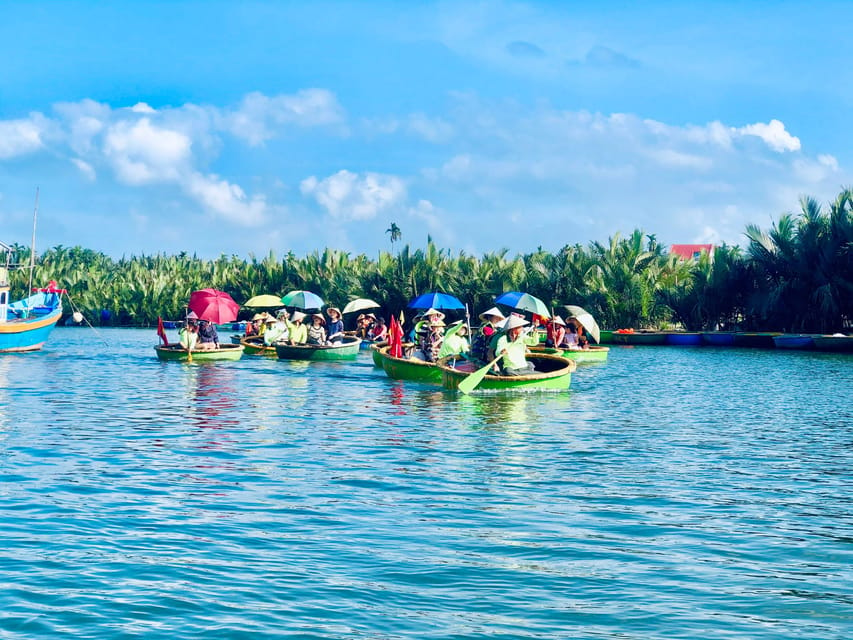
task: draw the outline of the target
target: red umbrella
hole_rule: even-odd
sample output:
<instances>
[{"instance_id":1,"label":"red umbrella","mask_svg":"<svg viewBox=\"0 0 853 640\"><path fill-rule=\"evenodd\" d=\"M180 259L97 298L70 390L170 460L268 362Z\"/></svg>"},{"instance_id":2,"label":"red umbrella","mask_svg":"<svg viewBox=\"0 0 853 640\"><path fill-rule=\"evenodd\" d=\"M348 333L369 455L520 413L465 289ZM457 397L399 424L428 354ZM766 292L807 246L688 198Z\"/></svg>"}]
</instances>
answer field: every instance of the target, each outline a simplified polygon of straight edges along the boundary
<instances>
[{"instance_id":1,"label":"red umbrella","mask_svg":"<svg viewBox=\"0 0 853 640\"><path fill-rule=\"evenodd\" d=\"M227 293L213 289L208 288L193 292L190 297L188 307L197 314L199 318L217 324L231 322L235 320L240 307Z\"/></svg>"}]
</instances>

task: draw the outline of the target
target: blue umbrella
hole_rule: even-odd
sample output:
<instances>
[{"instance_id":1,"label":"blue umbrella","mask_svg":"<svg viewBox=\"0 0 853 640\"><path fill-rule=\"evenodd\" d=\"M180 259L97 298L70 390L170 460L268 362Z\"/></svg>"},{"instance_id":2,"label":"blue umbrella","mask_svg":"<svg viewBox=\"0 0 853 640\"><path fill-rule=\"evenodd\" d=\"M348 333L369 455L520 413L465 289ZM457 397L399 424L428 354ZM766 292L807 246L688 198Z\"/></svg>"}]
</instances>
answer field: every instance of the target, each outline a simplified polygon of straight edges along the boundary
<instances>
[{"instance_id":1,"label":"blue umbrella","mask_svg":"<svg viewBox=\"0 0 853 640\"><path fill-rule=\"evenodd\" d=\"M464 309L466 306L455 297L451 295L438 292L431 292L422 294L411 301L407 306L412 309L434 309L438 310L442 309L446 310L453 309Z\"/></svg>"},{"instance_id":2,"label":"blue umbrella","mask_svg":"<svg viewBox=\"0 0 853 640\"><path fill-rule=\"evenodd\" d=\"M550 318L550 313L548 308L543 301L527 293L514 291L501 294L495 299L495 303L514 309L527 311L545 318Z\"/></svg>"},{"instance_id":3,"label":"blue umbrella","mask_svg":"<svg viewBox=\"0 0 853 640\"><path fill-rule=\"evenodd\" d=\"M311 309L321 309L324 304L324 300L312 292L306 291L297 290L287 293L281 300L285 306L294 307L302 310Z\"/></svg>"}]
</instances>

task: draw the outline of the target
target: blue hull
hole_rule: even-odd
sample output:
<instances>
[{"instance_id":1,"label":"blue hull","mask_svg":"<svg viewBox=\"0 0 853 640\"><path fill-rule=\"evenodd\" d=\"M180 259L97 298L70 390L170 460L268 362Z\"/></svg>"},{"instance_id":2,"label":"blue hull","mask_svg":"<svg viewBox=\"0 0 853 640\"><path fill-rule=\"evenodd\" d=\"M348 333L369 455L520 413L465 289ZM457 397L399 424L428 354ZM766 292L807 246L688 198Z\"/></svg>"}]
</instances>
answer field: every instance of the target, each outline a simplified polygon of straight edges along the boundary
<instances>
[{"instance_id":1,"label":"blue hull","mask_svg":"<svg viewBox=\"0 0 853 640\"><path fill-rule=\"evenodd\" d=\"M701 336L702 343L709 346L734 346L734 333L718 332L703 332Z\"/></svg>"},{"instance_id":2,"label":"blue hull","mask_svg":"<svg viewBox=\"0 0 853 640\"><path fill-rule=\"evenodd\" d=\"M698 333L671 333L666 336L666 345L685 346L700 346L702 343L702 334Z\"/></svg>"},{"instance_id":3,"label":"blue hull","mask_svg":"<svg viewBox=\"0 0 853 640\"><path fill-rule=\"evenodd\" d=\"M776 349L815 349L815 343L812 336L802 335L782 335L773 338Z\"/></svg>"},{"instance_id":4,"label":"blue hull","mask_svg":"<svg viewBox=\"0 0 853 640\"><path fill-rule=\"evenodd\" d=\"M18 352L39 350L46 341L61 315L61 309L57 309L49 314L25 321L6 324L0 328L0 352Z\"/></svg>"}]
</instances>

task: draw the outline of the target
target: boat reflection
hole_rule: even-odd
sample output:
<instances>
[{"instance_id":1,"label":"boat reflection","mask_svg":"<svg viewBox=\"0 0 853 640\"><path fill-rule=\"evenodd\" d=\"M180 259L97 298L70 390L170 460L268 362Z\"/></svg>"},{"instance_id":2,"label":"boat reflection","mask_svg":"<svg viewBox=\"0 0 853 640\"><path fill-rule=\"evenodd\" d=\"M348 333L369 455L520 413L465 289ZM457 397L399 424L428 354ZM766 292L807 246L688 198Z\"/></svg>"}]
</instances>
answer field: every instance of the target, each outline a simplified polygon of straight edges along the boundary
<instances>
[{"instance_id":1,"label":"boat reflection","mask_svg":"<svg viewBox=\"0 0 853 640\"><path fill-rule=\"evenodd\" d=\"M190 415L193 425L203 429L219 429L238 425L240 421L237 415L236 388L237 371L231 367L223 367L213 363L192 368L190 375L191 397Z\"/></svg>"}]
</instances>

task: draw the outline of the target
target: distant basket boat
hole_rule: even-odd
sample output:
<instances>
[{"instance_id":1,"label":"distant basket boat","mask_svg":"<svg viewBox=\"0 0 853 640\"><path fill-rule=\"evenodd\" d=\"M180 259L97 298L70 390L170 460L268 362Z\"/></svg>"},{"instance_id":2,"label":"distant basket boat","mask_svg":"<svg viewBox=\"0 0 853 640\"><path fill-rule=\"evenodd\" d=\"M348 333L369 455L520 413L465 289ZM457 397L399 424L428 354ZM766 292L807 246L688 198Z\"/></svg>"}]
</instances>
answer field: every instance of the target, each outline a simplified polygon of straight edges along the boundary
<instances>
[{"instance_id":1,"label":"distant basket boat","mask_svg":"<svg viewBox=\"0 0 853 640\"><path fill-rule=\"evenodd\" d=\"M247 355L260 355L274 358L278 356L274 345L267 345L264 341L263 336L253 335L255 336L243 336L239 342L244 348L244 353Z\"/></svg>"},{"instance_id":2,"label":"distant basket boat","mask_svg":"<svg viewBox=\"0 0 853 640\"><path fill-rule=\"evenodd\" d=\"M701 340L704 345L709 346L734 346L734 332L716 331L710 332L701 332Z\"/></svg>"},{"instance_id":3,"label":"distant basket boat","mask_svg":"<svg viewBox=\"0 0 853 640\"><path fill-rule=\"evenodd\" d=\"M201 363L219 361L234 361L238 360L242 357L244 350L243 346L224 343L220 343L219 349L204 351L194 351L190 354L180 343L172 343L165 345L159 345L154 347L158 358L163 361L175 361Z\"/></svg>"},{"instance_id":4,"label":"distant basket boat","mask_svg":"<svg viewBox=\"0 0 853 640\"><path fill-rule=\"evenodd\" d=\"M571 385L571 374L576 368L576 363L561 356L540 354L527 356L527 360L535 365L536 372L530 375L518 376L486 375L474 391L566 391ZM477 369L476 365L468 361L455 360L452 356L439 361L438 365L442 372L442 384L447 389L456 390L461 382Z\"/></svg>"},{"instance_id":5,"label":"distant basket boat","mask_svg":"<svg viewBox=\"0 0 853 640\"><path fill-rule=\"evenodd\" d=\"M781 332L736 332L734 335L734 346L738 347L761 348L775 348L774 337L782 335Z\"/></svg>"},{"instance_id":6,"label":"distant basket boat","mask_svg":"<svg viewBox=\"0 0 853 640\"><path fill-rule=\"evenodd\" d=\"M312 345L308 344L290 345L280 343L275 345L276 352L278 359L323 361L352 360L357 358L361 339L354 337L345 337L342 343L330 345Z\"/></svg>"},{"instance_id":7,"label":"distant basket boat","mask_svg":"<svg viewBox=\"0 0 853 640\"><path fill-rule=\"evenodd\" d=\"M591 346L585 349L562 349L550 347L539 346L529 347L531 353L536 354L557 355L574 361L577 363L602 362L606 362L611 348L602 346Z\"/></svg>"},{"instance_id":8,"label":"distant basket boat","mask_svg":"<svg viewBox=\"0 0 853 640\"><path fill-rule=\"evenodd\" d=\"M824 335L820 336L814 336L813 340L815 344L815 348L821 351L848 352L853 352L853 336L833 335Z\"/></svg>"},{"instance_id":9,"label":"distant basket boat","mask_svg":"<svg viewBox=\"0 0 853 640\"><path fill-rule=\"evenodd\" d=\"M666 343L667 339L667 333L663 332L649 331L634 331L618 330L613 332L612 337L612 344L642 345L662 345Z\"/></svg>"},{"instance_id":10,"label":"distant basket boat","mask_svg":"<svg viewBox=\"0 0 853 640\"><path fill-rule=\"evenodd\" d=\"M781 334L783 335L773 337L774 346L778 349L805 350L810 350L815 348L815 344L813 336L804 334Z\"/></svg>"}]
</instances>

